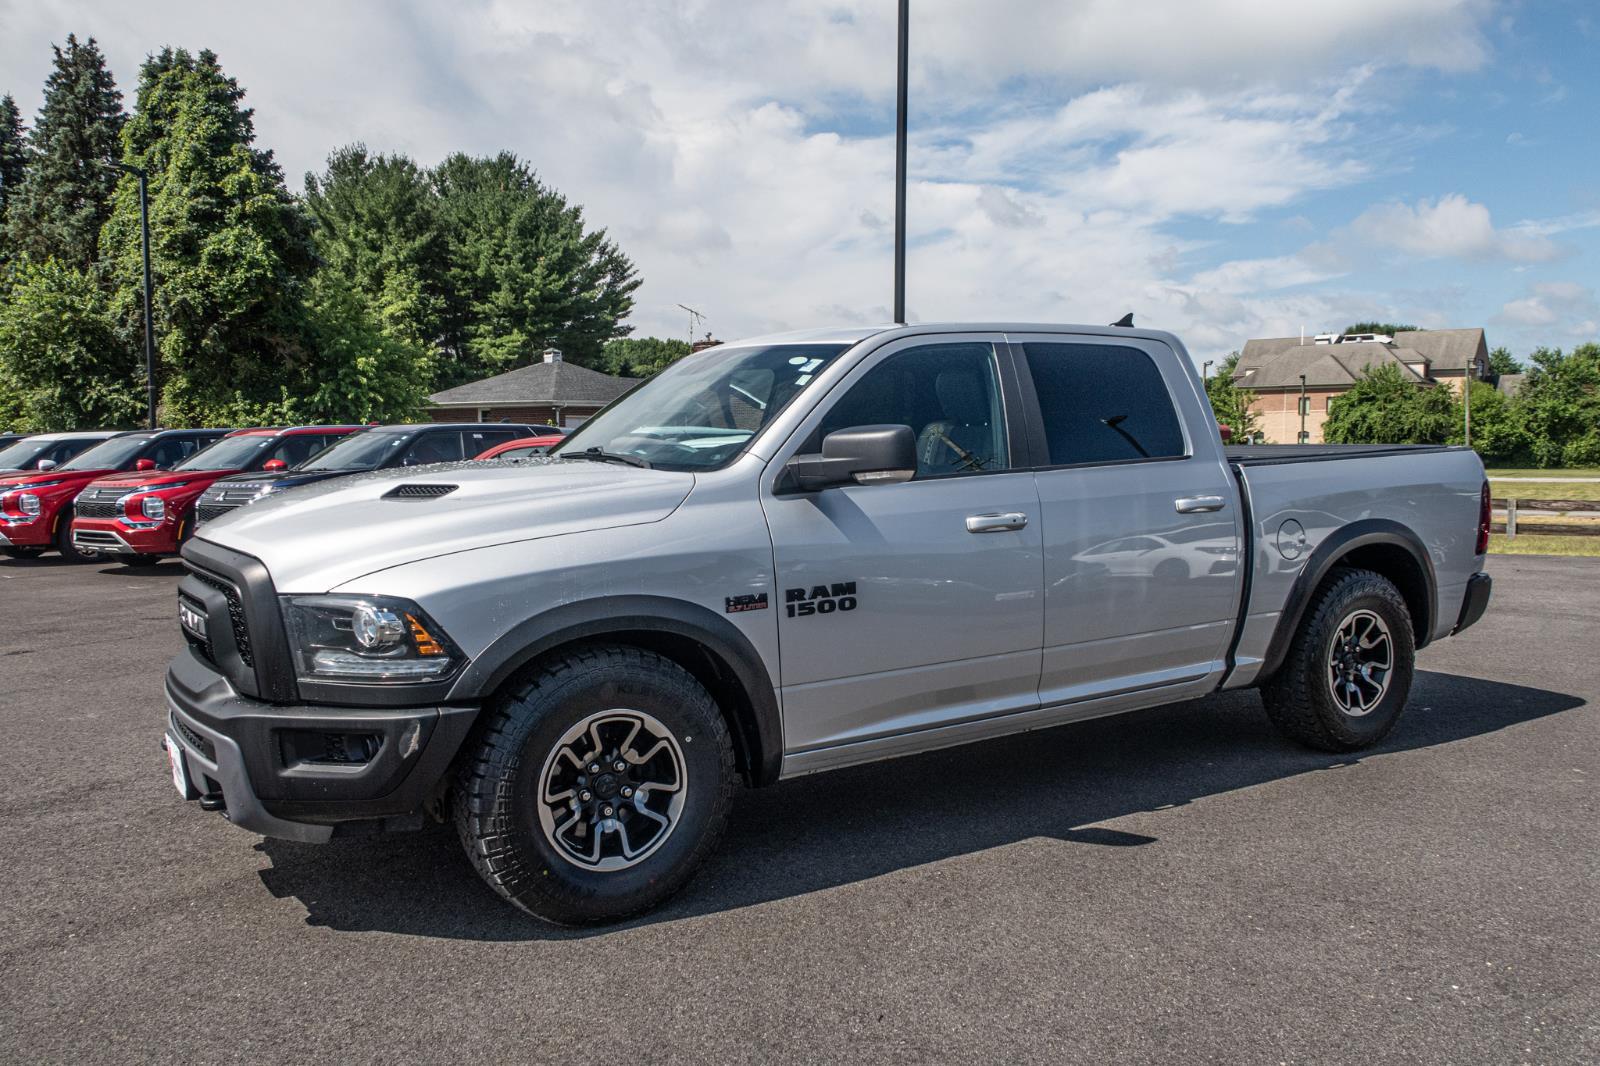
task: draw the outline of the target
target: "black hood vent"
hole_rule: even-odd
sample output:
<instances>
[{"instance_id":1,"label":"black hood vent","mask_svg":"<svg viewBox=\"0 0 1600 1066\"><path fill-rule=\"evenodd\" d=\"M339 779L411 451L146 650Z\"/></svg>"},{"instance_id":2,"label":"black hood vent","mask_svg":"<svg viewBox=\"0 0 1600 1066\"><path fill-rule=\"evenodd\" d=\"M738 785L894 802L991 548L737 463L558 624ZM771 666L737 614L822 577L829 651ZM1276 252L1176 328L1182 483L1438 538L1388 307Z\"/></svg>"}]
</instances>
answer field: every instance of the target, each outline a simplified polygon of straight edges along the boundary
<instances>
[{"instance_id":1,"label":"black hood vent","mask_svg":"<svg viewBox=\"0 0 1600 1066\"><path fill-rule=\"evenodd\" d=\"M459 486L451 484L432 484L409 483L399 485L384 494L382 498L415 499L431 499L444 496L455 490Z\"/></svg>"}]
</instances>

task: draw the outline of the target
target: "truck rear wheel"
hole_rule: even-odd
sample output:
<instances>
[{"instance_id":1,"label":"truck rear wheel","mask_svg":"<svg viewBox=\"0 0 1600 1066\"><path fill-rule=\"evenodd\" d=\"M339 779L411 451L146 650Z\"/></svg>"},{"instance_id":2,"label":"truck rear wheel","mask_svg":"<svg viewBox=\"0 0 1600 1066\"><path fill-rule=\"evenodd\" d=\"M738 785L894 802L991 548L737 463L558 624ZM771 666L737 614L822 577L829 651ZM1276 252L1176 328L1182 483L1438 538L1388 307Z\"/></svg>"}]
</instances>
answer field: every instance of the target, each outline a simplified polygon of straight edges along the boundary
<instances>
[{"instance_id":1,"label":"truck rear wheel","mask_svg":"<svg viewBox=\"0 0 1600 1066\"><path fill-rule=\"evenodd\" d=\"M654 908L681 888L716 847L726 823L735 776L729 731L715 702L693 676L672 661L639 648L594 645L550 659L492 708L480 745L460 769L454 792L454 819L465 851L480 875L501 897L541 919L569 925L618 920Z\"/></svg>"},{"instance_id":2,"label":"truck rear wheel","mask_svg":"<svg viewBox=\"0 0 1600 1066\"><path fill-rule=\"evenodd\" d=\"M1415 646L1410 614L1402 596L1389 580L1371 571L1345 568L1334 570L1309 605L1280 670L1261 690L1268 718L1288 737L1310 747L1333 752L1355 751L1379 743L1395 725L1406 702L1414 673Z\"/></svg>"}]
</instances>

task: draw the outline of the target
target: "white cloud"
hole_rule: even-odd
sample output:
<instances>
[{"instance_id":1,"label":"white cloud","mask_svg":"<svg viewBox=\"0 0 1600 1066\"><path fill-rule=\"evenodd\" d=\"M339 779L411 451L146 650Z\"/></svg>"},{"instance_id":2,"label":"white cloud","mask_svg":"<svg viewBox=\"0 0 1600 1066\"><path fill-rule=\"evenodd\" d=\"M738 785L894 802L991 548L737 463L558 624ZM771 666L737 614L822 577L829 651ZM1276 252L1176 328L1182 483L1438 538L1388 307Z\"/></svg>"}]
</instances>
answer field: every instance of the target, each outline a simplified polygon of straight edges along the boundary
<instances>
[{"instance_id":1,"label":"white cloud","mask_svg":"<svg viewBox=\"0 0 1600 1066\"><path fill-rule=\"evenodd\" d=\"M0 59L24 108L49 67L48 43L72 31L99 36L126 91L143 56L167 44L213 48L248 92L262 144L276 150L293 187L336 146L356 140L432 163L449 151L515 150L615 236L645 277L632 323L643 333L682 334L681 302L704 309L723 338L787 327L888 318L891 228L893 5L874 0L598 4L584 0L248 5L66 0L5 8ZM1183 227L1195 219L1237 223L1371 174L1372 120L1399 66L1471 71L1485 64L1489 0L1143 0L1022 0L978 7L965 0L918 0L913 12L910 311L923 320L969 317L1109 321L1131 307L1143 322L1184 332L1195 351L1228 350L1249 336L1343 316L1359 296L1280 291L1339 275L1343 264L1311 253L1233 262L1188 277L1200 241ZM1536 260L1551 241L1531 229L1493 230L1486 209L1449 197L1402 222L1460 233L1438 215L1461 204L1476 236L1453 246Z\"/></svg>"},{"instance_id":2,"label":"white cloud","mask_svg":"<svg viewBox=\"0 0 1600 1066\"><path fill-rule=\"evenodd\" d=\"M1472 260L1507 260L1520 263L1545 262L1561 257L1563 249L1543 234L1524 228L1495 229L1488 208L1457 193L1440 197L1437 201L1421 200L1415 206L1397 202L1376 206L1363 213L1351 226L1356 235L1375 244L1392 247L1419 258L1456 258Z\"/></svg>"},{"instance_id":3,"label":"white cloud","mask_svg":"<svg viewBox=\"0 0 1600 1066\"><path fill-rule=\"evenodd\" d=\"M1600 306L1592 289L1574 282L1545 282L1531 285L1530 295L1507 302L1496 316L1496 321L1515 326L1544 327L1564 323L1569 333L1592 334L1600 330L1595 320L1600 317Z\"/></svg>"}]
</instances>

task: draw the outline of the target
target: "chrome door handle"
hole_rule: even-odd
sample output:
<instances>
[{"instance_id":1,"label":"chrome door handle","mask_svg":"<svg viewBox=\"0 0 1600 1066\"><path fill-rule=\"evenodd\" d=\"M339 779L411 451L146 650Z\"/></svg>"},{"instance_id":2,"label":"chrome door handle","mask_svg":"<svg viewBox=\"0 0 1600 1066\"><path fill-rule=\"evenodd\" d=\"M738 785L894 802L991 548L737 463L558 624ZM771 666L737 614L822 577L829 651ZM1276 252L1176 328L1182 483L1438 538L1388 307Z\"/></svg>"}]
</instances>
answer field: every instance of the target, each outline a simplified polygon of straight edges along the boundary
<instances>
[{"instance_id":1,"label":"chrome door handle","mask_svg":"<svg viewBox=\"0 0 1600 1066\"><path fill-rule=\"evenodd\" d=\"M1174 501L1176 512L1185 514L1221 511L1225 505L1225 499L1220 496L1198 496L1194 497L1179 498Z\"/></svg>"},{"instance_id":2,"label":"chrome door handle","mask_svg":"<svg viewBox=\"0 0 1600 1066\"><path fill-rule=\"evenodd\" d=\"M1018 512L970 515L966 519L966 528L970 534L1020 530L1027 525L1028 515Z\"/></svg>"}]
</instances>

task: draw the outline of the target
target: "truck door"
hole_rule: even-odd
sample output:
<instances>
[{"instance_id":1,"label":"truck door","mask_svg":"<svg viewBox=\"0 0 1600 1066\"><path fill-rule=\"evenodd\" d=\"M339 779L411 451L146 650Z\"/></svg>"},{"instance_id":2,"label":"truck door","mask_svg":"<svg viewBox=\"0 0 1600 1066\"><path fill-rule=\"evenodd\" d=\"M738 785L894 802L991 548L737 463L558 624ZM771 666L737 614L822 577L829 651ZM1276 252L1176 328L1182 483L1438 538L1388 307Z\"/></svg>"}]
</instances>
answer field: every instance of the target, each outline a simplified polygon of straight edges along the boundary
<instances>
[{"instance_id":1,"label":"truck door","mask_svg":"<svg viewBox=\"0 0 1600 1066\"><path fill-rule=\"evenodd\" d=\"M1044 633L1040 699L1046 705L1149 689L1169 690L1173 699L1210 690L1220 672L1237 610L1242 529L1235 486L1214 438L1214 421L1173 349L1156 340L1094 336L1012 336L1025 370L1020 379L1027 403L1037 409L1035 449L1046 457L1035 473L1040 499L1045 564Z\"/></svg>"},{"instance_id":2,"label":"truck door","mask_svg":"<svg viewBox=\"0 0 1600 1066\"><path fill-rule=\"evenodd\" d=\"M997 334L907 338L872 354L822 402L771 465L762 494L774 546L786 750L790 755L1036 707L1042 616L1038 495L1018 451L1011 412L1020 400L1008 352ZM838 429L881 424L907 424L918 437L918 467L912 481L836 487L814 492L775 492L774 476L789 456L819 452L823 437Z\"/></svg>"}]
</instances>

